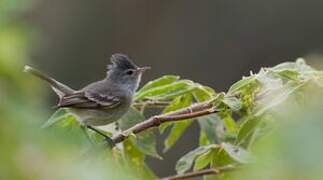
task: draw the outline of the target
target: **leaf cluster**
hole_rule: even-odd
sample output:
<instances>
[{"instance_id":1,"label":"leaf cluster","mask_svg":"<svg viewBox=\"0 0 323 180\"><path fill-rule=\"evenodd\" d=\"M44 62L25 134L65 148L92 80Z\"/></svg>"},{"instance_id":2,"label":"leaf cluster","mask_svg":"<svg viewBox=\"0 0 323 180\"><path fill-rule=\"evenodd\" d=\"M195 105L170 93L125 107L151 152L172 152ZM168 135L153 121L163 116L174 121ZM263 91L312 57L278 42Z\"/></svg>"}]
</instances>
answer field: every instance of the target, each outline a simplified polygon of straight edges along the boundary
<instances>
[{"instance_id":1,"label":"leaf cluster","mask_svg":"<svg viewBox=\"0 0 323 180\"><path fill-rule=\"evenodd\" d=\"M273 112L281 107L285 102L302 103L304 98L304 88L308 86L315 86L315 88L322 88L323 84L323 72L315 69L306 64L303 59L299 59L295 62L286 62L271 68L263 68L257 73L252 73L232 85L227 92L217 92L211 88L189 80L181 79L177 76L169 75L164 76L150 82L143 86L135 95L135 101L131 109L118 123L121 129L125 130L134 125L145 120L145 116L147 108L153 108L162 114L172 112L192 105L196 103L202 103L208 101L212 101L216 113L192 119L187 119L180 121L163 123L159 127L159 134L167 133L164 143L164 152L173 147L188 127L195 121L199 124L200 129L199 146L195 149L187 153L179 159L176 165L176 170L178 174L182 174L192 169L194 171L209 168L215 168L230 165L239 165L251 163L255 160L252 156L252 145L261 138L269 134L274 129L275 119ZM118 147L114 149L122 160L122 165L131 167L141 175L147 177L155 177L144 162L146 155L157 158L161 158L156 149L156 133L149 129L139 134L131 134L122 144L122 148ZM74 125L73 121L73 117L62 110L58 110L45 124L46 127L58 124L65 126Z\"/></svg>"}]
</instances>

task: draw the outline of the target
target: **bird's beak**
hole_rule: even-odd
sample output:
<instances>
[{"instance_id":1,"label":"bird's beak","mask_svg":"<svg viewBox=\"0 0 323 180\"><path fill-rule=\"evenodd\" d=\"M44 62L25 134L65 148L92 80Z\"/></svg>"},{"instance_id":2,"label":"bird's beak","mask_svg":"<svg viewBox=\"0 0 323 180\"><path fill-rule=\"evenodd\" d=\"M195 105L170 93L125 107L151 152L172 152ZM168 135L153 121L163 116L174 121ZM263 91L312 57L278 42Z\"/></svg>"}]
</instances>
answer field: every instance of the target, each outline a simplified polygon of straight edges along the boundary
<instances>
[{"instance_id":1,"label":"bird's beak","mask_svg":"<svg viewBox=\"0 0 323 180\"><path fill-rule=\"evenodd\" d=\"M137 71L143 73L141 72L145 72L147 70L151 69L151 67L146 66L148 67L141 67L137 68Z\"/></svg>"}]
</instances>

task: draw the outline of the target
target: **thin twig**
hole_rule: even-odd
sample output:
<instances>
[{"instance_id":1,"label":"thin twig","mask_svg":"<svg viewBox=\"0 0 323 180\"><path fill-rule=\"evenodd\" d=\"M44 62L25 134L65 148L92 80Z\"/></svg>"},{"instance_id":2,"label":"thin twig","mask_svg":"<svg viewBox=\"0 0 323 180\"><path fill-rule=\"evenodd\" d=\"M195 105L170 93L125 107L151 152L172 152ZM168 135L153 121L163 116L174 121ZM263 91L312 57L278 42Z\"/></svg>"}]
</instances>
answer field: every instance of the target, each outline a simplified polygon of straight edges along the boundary
<instances>
[{"instance_id":1,"label":"thin twig","mask_svg":"<svg viewBox=\"0 0 323 180\"><path fill-rule=\"evenodd\" d=\"M195 112L184 114L170 116L166 116L158 117L159 121L162 123L166 121L175 121L184 120L186 119L198 117L210 114L211 113L215 112L214 110L210 109L205 109L207 110L203 110Z\"/></svg>"},{"instance_id":2,"label":"thin twig","mask_svg":"<svg viewBox=\"0 0 323 180\"><path fill-rule=\"evenodd\" d=\"M179 110L164 114L156 116L154 116L142 122L137 124L130 128L112 137L112 140L114 144L120 143L121 142L127 138L129 134L133 133L136 134L153 127L156 127L163 123L167 122L178 121L187 119L194 118L217 112L213 109L213 105L212 101L208 101L208 102L201 103L197 103L193 105Z\"/></svg>"},{"instance_id":3,"label":"thin twig","mask_svg":"<svg viewBox=\"0 0 323 180\"><path fill-rule=\"evenodd\" d=\"M206 175L217 175L221 173L231 171L236 169L236 167L231 165L227 165L229 166L226 166L218 168L205 169L203 170L191 172L185 174L179 175L170 176L165 178L160 179L162 180L178 180L187 179L195 177L198 177Z\"/></svg>"}]
</instances>

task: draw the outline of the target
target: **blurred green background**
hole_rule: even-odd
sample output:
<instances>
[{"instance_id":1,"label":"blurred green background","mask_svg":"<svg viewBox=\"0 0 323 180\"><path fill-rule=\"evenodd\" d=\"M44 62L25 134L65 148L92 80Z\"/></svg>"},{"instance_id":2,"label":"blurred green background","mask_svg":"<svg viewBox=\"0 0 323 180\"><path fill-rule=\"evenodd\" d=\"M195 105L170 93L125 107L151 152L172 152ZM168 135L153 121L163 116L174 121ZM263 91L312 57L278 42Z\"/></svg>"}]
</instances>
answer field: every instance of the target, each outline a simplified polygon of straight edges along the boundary
<instances>
[{"instance_id":1,"label":"blurred green background","mask_svg":"<svg viewBox=\"0 0 323 180\"><path fill-rule=\"evenodd\" d=\"M5 0L0 2L0 120L0 179L105 179L109 178L124 179L131 179L126 170L112 166L110 160L100 161L91 157L90 155L80 152L80 143L85 140L70 129L66 131L52 130L42 130L40 127L44 120L52 113L50 109L46 108L46 93L39 83L22 73L23 64L30 63L30 51L35 48L35 40L39 37L35 26L31 23L21 20L22 14L31 8L32 2L26 1ZM102 158L103 154L96 158Z\"/></svg>"},{"instance_id":2,"label":"blurred green background","mask_svg":"<svg viewBox=\"0 0 323 180\"><path fill-rule=\"evenodd\" d=\"M322 67L320 62L323 44L322 30L323 2L318 0L306 0L266 1L252 0L244 1L212 0L194 1L180 0L172 1L126 0L86 1L72 0L68 1L58 0L0 0L0 173L0 179L65 179L63 178L92 179L114 175L119 176L128 173L120 173L112 166L95 162L91 169L83 170L84 165L76 162L75 154L80 154L77 148L82 139L70 133L58 131L45 132L38 127L52 114L51 106L56 102L47 85L21 72L24 64L31 64L47 72L58 79L76 88L103 77L108 58L112 53L121 52L128 54L140 65L148 65L154 68L143 77L145 82L165 74L175 74L210 86L219 91L226 90L229 86L251 70L257 71L260 67L272 65L304 55L314 67ZM294 179L303 179L309 173L315 176L322 164L318 162L317 154L323 150L320 138L323 134L321 130L320 111L303 110L304 114L295 117L301 120L290 126L286 126L288 130L273 137L264 149L265 157L271 159L273 154L284 160L272 162L276 165L257 170L256 177L268 177L281 171L288 174L282 174L279 178L288 177L296 171ZM174 164L177 159L197 144L198 133L197 126L191 126L178 144L165 155L163 161L150 159L148 162L159 177L174 174ZM319 102L317 107L323 107ZM305 167L315 167L308 170ZM287 171L282 167L289 167Z\"/></svg>"}]
</instances>

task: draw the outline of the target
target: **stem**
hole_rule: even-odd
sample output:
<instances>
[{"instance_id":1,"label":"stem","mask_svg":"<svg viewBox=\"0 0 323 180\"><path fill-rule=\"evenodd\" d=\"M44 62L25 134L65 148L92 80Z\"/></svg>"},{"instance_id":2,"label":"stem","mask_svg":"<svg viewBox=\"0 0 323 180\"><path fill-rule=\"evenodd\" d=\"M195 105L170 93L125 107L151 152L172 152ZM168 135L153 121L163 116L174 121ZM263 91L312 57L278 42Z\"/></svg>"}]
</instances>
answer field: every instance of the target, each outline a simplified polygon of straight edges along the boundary
<instances>
[{"instance_id":1,"label":"stem","mask_svg":"<svg viewBox=\"0 0 323 180\"><path fill-rule=\"evenodd\" d=\"M151 128L153 127L157 127L161 124L166 122L170 122L183 120L193 118L199 117L217 112L213 109L213 105L212 101L208 101L208 102L201 103L197 103L191 106L172 112L156 116L154 116L142 122L137 124L130 128L112 137L112 140L114 144L115 144L119 143L123 141L128 137L127 134L131 134L132 133L136 134Z\"/></svg>"},{"instance_id":2,"label":"stem","mask_svg":"<svg viewBox=\"0 0 323 180\"><path fill-rule=\"evenodd\" d=\"M205 169L203 170L191 172L181 175L177 175L171 176L164 178L161 179L163 180L178 180L187 179L195 177L198 177L206 175L217 175L221 173L231 171L236 169L236 167L231 165L227 165L229 166L226 166L218 168Z\"/></svg>"}]
</instances>

